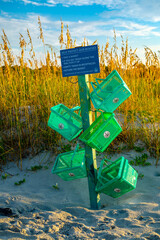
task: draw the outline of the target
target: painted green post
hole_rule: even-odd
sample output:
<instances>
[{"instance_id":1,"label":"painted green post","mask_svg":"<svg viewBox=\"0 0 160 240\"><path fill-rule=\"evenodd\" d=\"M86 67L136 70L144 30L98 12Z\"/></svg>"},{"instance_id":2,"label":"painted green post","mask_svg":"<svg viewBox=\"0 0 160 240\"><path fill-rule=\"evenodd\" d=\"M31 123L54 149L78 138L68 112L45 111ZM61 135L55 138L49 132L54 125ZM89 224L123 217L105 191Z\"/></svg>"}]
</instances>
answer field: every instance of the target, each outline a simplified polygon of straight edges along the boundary
<instances>
[{"instance_id":1,"label":"painted green post","mask_svg":"<svg viewBox=\"0 0 160 240\"><path fill-rule=\"evenodd\" d=\"M90 147L86 145L85 144L85 148L86 156L85 154L86 160L86 165L88 178L88 182L90 199L90 203L91 209L99 209L100 207L100 196L99 194L95 192L96 181L97 177L97 168L96 155L96 151ZM84 131L89 127L92 122L92 114L90 102L89 89L89 79L88 75L80 75L82 76L78 76L79 91L81 107L81 112L83 125L83 129Z\"/></svg>"}]
</instances>

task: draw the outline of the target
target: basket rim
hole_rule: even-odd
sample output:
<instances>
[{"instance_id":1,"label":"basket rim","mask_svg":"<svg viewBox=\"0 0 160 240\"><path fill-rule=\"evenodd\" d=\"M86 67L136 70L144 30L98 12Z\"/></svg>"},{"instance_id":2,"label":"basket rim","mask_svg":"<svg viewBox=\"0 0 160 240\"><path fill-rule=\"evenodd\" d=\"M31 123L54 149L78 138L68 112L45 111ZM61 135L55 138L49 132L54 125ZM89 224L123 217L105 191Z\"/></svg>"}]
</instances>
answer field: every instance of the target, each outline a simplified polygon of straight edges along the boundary
<instances>
[{"instance_id":1,"label":"basket rim","mask_svg":"<svg viewBox=\"0 0 160 240\"><path fill-rule=\"evenodd\" d=\"M116 75L117 75L117 76L120 80L121 81L120 85L125 83L125 82L121 77L117 70L114 69L114 70L103 80L107 82L110 78ZM102 81L101 85L103 83Z\"/></svg>"},{"instance_id":2,"label":"basket rim","mask_svg":"<svg viewBox=\"0 0 160 240\"><path fill-rule=\"evenodd\" d=\"M124 80L122 79L120 75L117 71L118 70L114 70L104 79L100 79L103 80L103 81L98 85L103 86L104 83L110 80L110 78L113 78L115 76L122 82L120 83L119 84L115 89L116 92L118 88L122 86L120 85L125 85L126 84ZM90 93L93 94L94 90ZM110 95L113 93L108 94ZM97 78L96 78L97 80L99 79ZM128 87L127 84L126 86Z\"/></svg>"},{"instance_id":3,"label":"basket rim","mask_svg":"<svg viewBox=\"0 0 160 240\"><path fill-rule=\"evenodd\" d=\"M62 118L66 121L69 121L67 119L62 116L62 115L55 111L56 106L57 107L61 107L61 106L65 109L70 113L71 113L79 119L82 124L82 118L80 116L70 109L63 104L59 104L57 105L56 105L52 107L51 107L50 111L56 114ZM71 122L69 123L72 124L72 125L77 127L78 129L78 127Z\"/></svg>"},{"instance_id":4,"label":"basket rim","mask_svg":"<svg viewBox=\"0 0 160 240\"><path fill-rule=\"evenodd\" d=\"M132 93L127 86L127 90L128 92L123 100L117 103L117 106L115 103L115 107L110 110L109 110L107 105L106 107L106 102L110 100L110 99L113 94L112 94L110 95L108 94L106 98L102 99L100 99L97 95L93 95L92 97L92 92L90 96L92 101L95 108L100 109L107 112L108 110L108 112L112 112L113 113L120 105L122 103L128 98L132 95ZM96 99L98 99L99 103L98 105ZM120 89L117 89L117 90L114 94L118 92L117 91Z\"/></svg>"},{"instance_id":5,"label":"basket rim","mask_svg":"<svg viewBox=\"0 0 160 240\"><path fill-rule=\"evenodd\" d=\"M57 170L53 168L52 169L52 173L54 174L64 172L70 170L74 170L79 168L81 166L77 166L75 167L69 168L69 167L64 169L58 170Z\"/></svg>"},{"instance_id":6,"label":"basket rim","mask_svg":"<svg viewBox=\"0 0 160 240\"><path fill-rule=\"evenodd\" d=\"M130 94L129 97L132 93L126 83L122 78L118 72L117 70L113 70L105 79L100 79L105 81L101 81L103 82L98 85L103 86L104 82L110 80L110 78L114 77L115 75L121 82L114 90L114 92L116 92L120 89L119 88L123 87L127 87L126 88ZM100 107L103 102L108 99L109 99L112 94L113 93L108 93L106 98L102 98L100 105L94 104L98 107ZM92 100L93 101L95 93L94 89L90 94L90 96ZM99 98L100 100L100 97Z\"/></svg>"},{"instance_id":7,"label":"basket rim","mask_svg":"<svg viewBox=\"0 0 160 240\"><path fill-rule=\"evenodd\" d=\"M58 170L56 170L56 167L60 157L63 156L73 153L75 152L73 151L68 151L70 152L61 153L57 156L56 160L52 169L52 173L54 174L55 173L63 172L71 169L75 169L81 167L79 166L74 167L70 168L72 167L65 168L65 171L64 169ZM83 152L84 154L82 162L85 162L84 158L85 160L85 149L79 149L78 148L77 153L79 152Z\"/></svg>"}]
</instances>

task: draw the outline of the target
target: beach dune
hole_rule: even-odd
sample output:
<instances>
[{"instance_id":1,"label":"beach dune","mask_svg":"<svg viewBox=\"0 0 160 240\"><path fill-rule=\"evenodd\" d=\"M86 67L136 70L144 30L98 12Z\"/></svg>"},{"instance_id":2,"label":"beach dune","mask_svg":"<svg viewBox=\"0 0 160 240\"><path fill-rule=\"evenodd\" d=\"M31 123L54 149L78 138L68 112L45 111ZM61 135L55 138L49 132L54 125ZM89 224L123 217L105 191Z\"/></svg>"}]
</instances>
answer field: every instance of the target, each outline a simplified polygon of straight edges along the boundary
<instances>
[{"instance_id":1,"label":"beach dune","mask_svg":"<svg viewBox=\"0 0 160 240\"><path fill-rule=\"evenodd\" d=\"M149 161L153 164L150 166L134 166L141 177L138 180L136 189L116 199L114 199L101 193L101 210L91 210L90 207L87 178L66 182L57 176L52 174L51 170L55 161L56 156L50 152L44 152L31 159L27 158L23 160L23 170L21 170L13 163L8 163L4 168L1 174L0 195L0 239L70 239L105 239L109 240L128 239L148 239L153 240L160 239L160 169L159 164L156 168L153 158L149 157ZM138 153L132 150L118 154L112 156L113 161L122 155L129 160ZM35 171L31 171L33 166L42 166ZM101 159L97 159L99 164Z\"/></svg>"}]
</instances>

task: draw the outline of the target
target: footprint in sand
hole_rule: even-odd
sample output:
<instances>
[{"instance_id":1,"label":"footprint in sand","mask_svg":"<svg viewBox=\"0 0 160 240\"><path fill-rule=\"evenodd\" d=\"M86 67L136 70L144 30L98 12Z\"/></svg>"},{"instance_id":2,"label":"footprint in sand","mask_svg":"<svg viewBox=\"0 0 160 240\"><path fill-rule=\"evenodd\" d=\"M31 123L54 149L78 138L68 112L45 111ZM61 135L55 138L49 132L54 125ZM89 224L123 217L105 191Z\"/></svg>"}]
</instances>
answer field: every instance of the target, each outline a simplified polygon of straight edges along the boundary
<instances>
[{"instance_id":1,"label":"footprint in sand","mask_svg":"<svg viewBox=\"0 0 160 240\"><path fill-rule=\"evenodd\" d=\"M113 217L120 217L125 218L129 217L129 210L125 209L116 210L115 208L115 210L111 210L107 215Z\"/></svg>"}]
</instances>

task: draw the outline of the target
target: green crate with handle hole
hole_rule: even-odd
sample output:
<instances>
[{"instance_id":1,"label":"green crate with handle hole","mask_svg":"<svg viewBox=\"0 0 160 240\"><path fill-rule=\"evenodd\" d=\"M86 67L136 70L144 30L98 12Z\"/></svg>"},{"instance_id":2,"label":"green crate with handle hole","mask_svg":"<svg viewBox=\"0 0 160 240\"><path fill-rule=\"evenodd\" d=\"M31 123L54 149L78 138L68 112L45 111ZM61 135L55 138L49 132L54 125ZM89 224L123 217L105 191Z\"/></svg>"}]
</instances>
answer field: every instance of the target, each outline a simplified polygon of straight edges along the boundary
<instances>
[{"instance_id":1,"label":"green crate with handle hole","mask_svg":"<svg viewBox=\"0 0 160 240\"><path fill-rule=\"evenodd\" d=\"M82 130L82 120L80 114L80 108L81 107L77 106L71 109L68 108L64 105L62 103L51 108L51 113L48 122L48 126L62 135L62 136L70 141L77 137L81 132ZM73 111L75 111L79 110L78 114Z\"/></svg>"},{"instance_id":2,"label":"green crate with handle hole","mask_svg":"<svg viewBox=\"0 0 160 240\"><path fill-rule=\"evenodd\" d=\"M98 174L97 179L96 191L100 193L103 193L114 198L117 198L128 192L135 189L136 187L137 182L138 174L134 168L128 163L128 160L123 157L121 157L117 159L117 160L113 162L107 159L103 159L100 165L100 166ZM111 164L107 165L109 164L106 162L111 162Z\"/></svg>"},{"instance_id":3,"label":"green crate with handle hole","mask_svg":"<svg viewBox=\"0 0 160 240\"><path fill-rule=\"evenodd\" d=\"M118 72L115 70L113 70L107 77L106 79L102 79L96 78L95 81L97 82L91 82L91 83L93 90L90 95L91 101L92 99L93 104L96 109L100 109L106 112L112 112L124 101L132 94L126 84L120 76ZM98 80L102 81L100 84L98 81Z\"/></svg>"},{"instance_id":4,"label":"green crate with handle hole","mask_svg":"<svg viewBox=\"0 0 160 240\"><path fill-rule=\"evenodd\" d=\"M66 181L74 180L76 179L83 178L87 177L86 167L85 160L85 149L77 149L79 148L79 144L78 143L74 151L72 151L60 154L57 157L54 165L52 169L52 173L55 174L56 174L61 178Z\"/></svg>"},{"instance_id":5,"label":"green crate with handle hole","mask_svg":"<svg viewBox=\"0 0 160 240\"><path fill-rule=\"evenodd\" d=\"M96 110L95 113L95 120L90 126L90 127L85 130L79 137L80 140L84 142L91 147L97 150L98 151L103 152L108 146L119 134L122 130L121 126L119 124L115 118L114 115L114 113L108 113L100 111L97 111L102 114L97 118L97 112Z\"/></svg>"}]
</instances>

